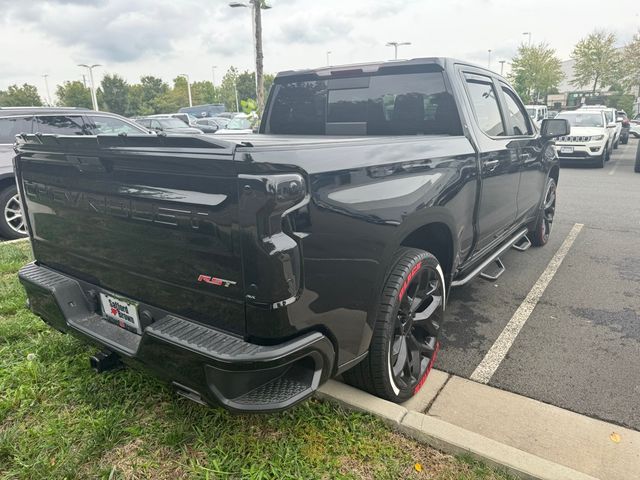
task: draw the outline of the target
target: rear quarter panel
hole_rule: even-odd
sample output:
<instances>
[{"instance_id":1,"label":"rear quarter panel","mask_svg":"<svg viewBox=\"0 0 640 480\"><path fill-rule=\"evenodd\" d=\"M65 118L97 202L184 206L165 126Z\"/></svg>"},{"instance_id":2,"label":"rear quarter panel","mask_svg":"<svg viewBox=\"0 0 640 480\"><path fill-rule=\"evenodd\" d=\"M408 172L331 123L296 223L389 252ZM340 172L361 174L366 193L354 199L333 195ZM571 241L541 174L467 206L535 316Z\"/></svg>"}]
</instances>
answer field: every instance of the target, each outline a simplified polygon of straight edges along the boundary
<instances>
[{"instance_id":1,"label":"rear quarter panel","mask_svg":"<svg viewBox=\"0 0 640 480\"><path fill-rule=\"evenodd\" d=\"M458 257L454 263L469 252L473 238L473 218L477 189L477 169L475 152L466 137L387 138L378 140L370 137L365 143L349 145L341 144L304 148L300 146L290 149L258 149L250 151L252 160L266 168L286 168L284 160L291 162L291 169L304 172L310 192L310 200L306 206L290 215L303 252L303 286L298 300L281 312L281 322L266 322L263 312L249 308L247 316L247 332L256 337L284 337L308 328L320 329L335 339L338 346L338 363L343 365L368 349L375 320L378 299L393 256L405 238L419 227L432 222L444 223L450 230Z\"/></svg>"}]
</instances>

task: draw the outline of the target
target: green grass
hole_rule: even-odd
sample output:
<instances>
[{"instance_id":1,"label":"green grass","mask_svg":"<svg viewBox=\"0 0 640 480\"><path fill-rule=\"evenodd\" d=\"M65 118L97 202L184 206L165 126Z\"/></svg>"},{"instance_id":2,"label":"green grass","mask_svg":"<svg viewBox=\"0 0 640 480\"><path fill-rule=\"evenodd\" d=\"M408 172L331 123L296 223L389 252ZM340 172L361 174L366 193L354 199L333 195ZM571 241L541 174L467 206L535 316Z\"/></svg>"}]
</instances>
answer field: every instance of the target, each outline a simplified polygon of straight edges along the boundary
<instances>
[{"instance_id":1,"label":"green grass","mask_svg":"<svg viewBox=\"0 0 640 480\"><path fill-rule=\"evenodd\" d=\"M504 479L508 477L468 458L455 458L419 444L387 429L379 420L365 414L346 412L331 404L312 400L284 413L269 415L233 415L220 408L207 408L179 398L167 387L146 372L130 369L100 375L94 374L88 366L88 357L94 349L69 335L63 335L50 328L24 308L25 296L15 272L32 257L27 243L0 246L0 478L49 479L99 478L112 479L175 479L179 478L220 479L378 478L382 479L421 478L449 480ZM415 463L422 464L422 472L416 470Z\"/></svg>"}]
</instances>

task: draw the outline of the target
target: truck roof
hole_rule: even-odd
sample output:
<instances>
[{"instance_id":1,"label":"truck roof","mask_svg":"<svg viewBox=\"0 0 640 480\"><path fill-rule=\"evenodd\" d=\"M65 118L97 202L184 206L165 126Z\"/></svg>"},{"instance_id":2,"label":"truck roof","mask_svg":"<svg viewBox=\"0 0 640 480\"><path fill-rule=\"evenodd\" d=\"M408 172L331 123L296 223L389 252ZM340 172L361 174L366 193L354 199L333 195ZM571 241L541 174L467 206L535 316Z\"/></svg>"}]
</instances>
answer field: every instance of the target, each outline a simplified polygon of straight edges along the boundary
<instances>
[{"instance_id":1,"label":"truck roof","mask_svg":"<svg viewBox=\"0 0 640 480\"><path fill-rule=\"evenodd\" d=\"M424 57L404 60L396 60L351 64L332 66L328 66L311 69L306 69L282 71L277 74L275 78L278 79L289 77L314 77L319 78L331 76L337 73L369 73L376 72L382 68L399 67L406 67L424 65L437 65L443 70L449 65L456 63L472 66L486 71L494 75L499 75L485 67L479 65L449 57Z\"/></svg>"}]
</instances>

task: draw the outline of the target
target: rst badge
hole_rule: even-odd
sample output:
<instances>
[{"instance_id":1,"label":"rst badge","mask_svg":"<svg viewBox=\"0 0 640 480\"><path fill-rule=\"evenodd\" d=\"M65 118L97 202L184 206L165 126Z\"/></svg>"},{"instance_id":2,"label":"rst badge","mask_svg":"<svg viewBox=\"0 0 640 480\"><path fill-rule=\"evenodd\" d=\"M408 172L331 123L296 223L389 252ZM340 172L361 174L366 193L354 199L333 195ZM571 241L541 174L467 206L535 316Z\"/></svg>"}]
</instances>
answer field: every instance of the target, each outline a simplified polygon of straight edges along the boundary
<instances>
[{"instance_id":1,"label":"rst badge","mask_svg":"<svg viewBox=\"0 0 640 480\"><path fill-rule=\"evenodd\" d=\"M228 287L232 285L236 285L237 282L223 279L206 275L201 274L198 278L198 282L211 284L218 286Z\"/></svg>"}]
</instances>

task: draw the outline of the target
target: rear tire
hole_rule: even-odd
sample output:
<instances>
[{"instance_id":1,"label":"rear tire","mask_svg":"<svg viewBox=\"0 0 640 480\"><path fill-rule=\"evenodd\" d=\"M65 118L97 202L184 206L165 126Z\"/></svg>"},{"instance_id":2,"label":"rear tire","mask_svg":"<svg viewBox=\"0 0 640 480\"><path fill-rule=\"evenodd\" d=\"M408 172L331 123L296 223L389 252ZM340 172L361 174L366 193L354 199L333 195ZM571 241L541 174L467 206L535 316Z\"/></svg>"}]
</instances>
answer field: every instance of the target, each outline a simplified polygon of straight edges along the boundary
<instances>
[{"instance_id":1,"label":"rear tire","mask_svg":"<svg viewBox=\"0 0 640 480\"><path fill-rule=\"evenodd\" d=\"M634 170L636 173L640 173L640 144L639 142L637 149L635 163Z\"/></svg>"},{"instance_id":2,"label":"rear tire","mask_svg":"<svg viewBox=\"0 0 640 480\"><path fill-rule=\"evenodd\" d=\"M528 236L533 246L540 247L546 245L549 239L555 214L557 187L554 178L549 178L545 190L545 194L543 202L540 207L534 227L528 231Z\"/></svg>"},{"instance_id":3,"label":"rear tire","mask_svg":"<svg viewBox=\"0 0 640 480\"><path fill-rule=\"evenodd\" d=\"M347 383L382 398L398 403L406 400L418 392L425 381L436 358L439 347L439 331L443 320L446 290L442 268L435 256L428 252L412 248L401 248L397 253L395 263L388 277L379 303L374 331L367 358L342 375Z\"/></svg>"},{"instance_id":4,"label":"rear tire","mask_svg":"<svg viewBox=\"0 0 640 480\"><path fill-rule=\"evenodd\" d=\"M21 202L15 185L12 185L0 191L0 236L6 239L19 239L27 236L26 223L25 225Z\"/></svg>"}]
</instances>

